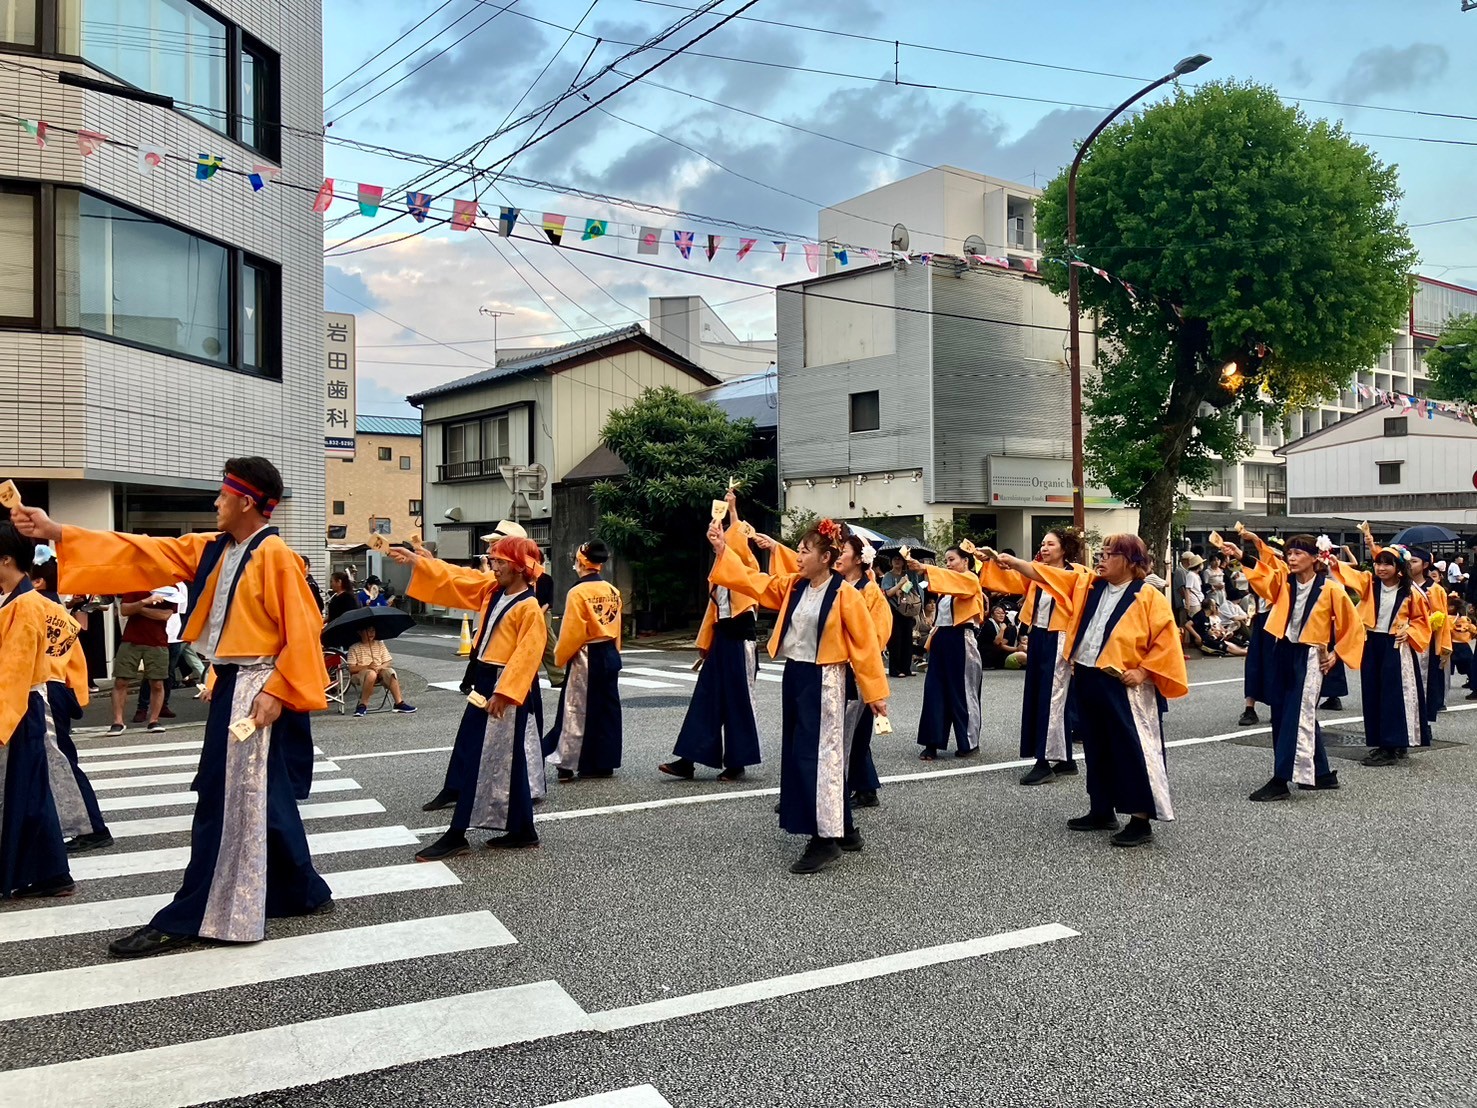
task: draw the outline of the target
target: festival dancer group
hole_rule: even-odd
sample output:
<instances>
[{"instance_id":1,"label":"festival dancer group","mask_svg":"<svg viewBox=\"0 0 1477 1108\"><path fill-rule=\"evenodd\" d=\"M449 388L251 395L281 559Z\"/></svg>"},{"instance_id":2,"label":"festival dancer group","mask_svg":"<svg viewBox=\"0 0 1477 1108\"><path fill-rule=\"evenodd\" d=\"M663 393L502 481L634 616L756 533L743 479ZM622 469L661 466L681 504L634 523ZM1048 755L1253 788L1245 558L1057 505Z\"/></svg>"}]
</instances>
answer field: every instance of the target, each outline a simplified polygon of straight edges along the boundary
<instances>
[{"instance_id":1,"label":"festival dancer group","mask_svg":"<svg viewBox=\"0 0 1477 1108\"><path fill-rule=\"evenodd\" d=\"M248 944L264 938L267 918L331 911L332 890L314 868L296 803L309 793L313 752L308 713L326 706L319 614L304 579L304 564L269 524L284 484L266 458L228 459L216 503L218 532L160 539L62 526L37 509L16 506L0 529L0 770L0 896L26 898L70 895L69 854L112 844L69 732L88 691L75 623L56 594L140 591L193 580L182 636L210 660L209 713L198 775L189 861L178 893L147 925L109 944L115 957L151 956L198 940ZM1031 763L1020 784L1037 787L1079 773L1075 750L1085 754L1088 812L1066 822L1072 831L1111 832L1115 847L1151 843L1153 822L1173 820L1162 724L1168 702L1189 692L1181 642L1168 599L1145 581L1151 558L1136 535L1108 535L1091 571L1080 535L1058 527L1030 560L963 543L945 550L943 567L904 559L939 601L917 738L921 760L934 761L953 739L958 758L980 751L982 678L977 636L986 593L1023 596L1021 619L1030 629L1018 750ZM695 690L665 774L691 780L701 764L734 783L762 759L755 705L758 608L778 613L767 651L782 664L779 827L808 841L791 872L815 874L864 847L852 810L879 804L871 737L891 732L883 655L892 633L891 610L871 571L874 550L842 524L822 519L791 551L744 524L730 491L726 524L716 518L706 534L714 553ZM512 522L488 536L490 573L448 564L418 546L390 550L412 572L407 594L428 603L481 613L464 709L441 790L425 809L453 809L449 830L415 856L428 862L470 853L469 830L494 832L486 847L511 851L539 846L533 807L547 794L546 761L562 783L609 777L621 764L621 595L601 574L610 554L597 540L580 546L554 657L568 671L554 724L545 733L538 675L550 634L535 588L545 571L540 549ZM1310 536L1292 536L1281 552L1248 531L1222 549L1243 567L1264 611L1247 664L1248 714L1259 699L1272 705L1273 777L1249 798L1261 802L1337 788L1315 712L1338 664L1360 671L1370 766L1396 765L1410 746L1429 745L1453 645L1470 648L1472 624L1449 616L1444 590L1427 580L1429 553L1372 544L1374 572L1365 573ZM769 552L766 572L753 548Z\"/></svg>"}]
</instances>

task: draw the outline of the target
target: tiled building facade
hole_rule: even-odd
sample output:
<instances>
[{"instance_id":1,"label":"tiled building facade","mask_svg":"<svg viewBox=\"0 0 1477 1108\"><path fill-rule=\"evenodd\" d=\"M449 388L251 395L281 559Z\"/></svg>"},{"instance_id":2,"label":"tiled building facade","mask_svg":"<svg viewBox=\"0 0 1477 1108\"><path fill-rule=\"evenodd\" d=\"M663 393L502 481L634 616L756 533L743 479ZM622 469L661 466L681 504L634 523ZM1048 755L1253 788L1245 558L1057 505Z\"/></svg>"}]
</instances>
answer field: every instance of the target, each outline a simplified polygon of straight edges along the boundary
<instances>
[{"instance_id":1,"label":"tiled building facade","mask_svg":"<svg viewBox=\"0 0 1477 1108\"><path fill-rule=\"evenodd\" d=\"M406 540L411 532L423 532L423 481L421 424L419 418L359 416L357 420L354 457L326 459L327 539L332 543L363 543L375 531Z\"/></svg>"}]
</instances>

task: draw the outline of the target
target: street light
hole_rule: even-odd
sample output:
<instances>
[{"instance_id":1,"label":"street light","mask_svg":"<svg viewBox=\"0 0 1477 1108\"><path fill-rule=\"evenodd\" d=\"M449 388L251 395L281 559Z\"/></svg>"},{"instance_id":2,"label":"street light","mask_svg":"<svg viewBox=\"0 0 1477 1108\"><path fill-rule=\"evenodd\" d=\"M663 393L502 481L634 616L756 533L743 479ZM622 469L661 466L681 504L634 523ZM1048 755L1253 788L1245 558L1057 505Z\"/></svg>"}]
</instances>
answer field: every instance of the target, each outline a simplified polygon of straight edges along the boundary
<instances>
[{"instance_id":1,"label":"street light","mask_svg":"<svg viewBox=\"0 0 1477 1108\"><path fill-rule=\"evenodd\" d=\"M1073 523L1080 530L1085 529L1084 470L1079 322L1080 310L1079 267L1069 264L1069 352L1071 403L1072 445ZM1142 88L1113 109L1086 138L1079 148L1070 168L1067 192L1067 217L1066 244L1069 263L1075 260L1076 232L1076 183L1081 162L1090 145L1113 120L1135 102L1156 89L1201 67L1213 59L1203 54L1196 54L1181 60L1170 73Z\"/></svg>"}]
</instances>

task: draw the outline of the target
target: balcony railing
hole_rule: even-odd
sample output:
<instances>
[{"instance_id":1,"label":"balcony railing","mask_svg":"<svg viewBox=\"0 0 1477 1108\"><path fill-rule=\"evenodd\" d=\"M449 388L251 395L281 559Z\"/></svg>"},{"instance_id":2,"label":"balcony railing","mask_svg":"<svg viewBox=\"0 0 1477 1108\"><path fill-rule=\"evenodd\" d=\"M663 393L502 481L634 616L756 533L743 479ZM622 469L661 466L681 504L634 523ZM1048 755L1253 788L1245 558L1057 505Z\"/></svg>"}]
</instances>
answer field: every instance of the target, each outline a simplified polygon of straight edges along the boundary
<instances>
[{"instance_id":1,"label":"balcony railing","mask_svg":"<svg viewBox=\"0 0 1477 1108\"><path fill-rule=\"evenodd\" d=\"M475 479L499 475L500 467L510 465L510 458L506 456L478 459L437 465L437 482L446 482Z\"/></svg>"},{"instance_id":2,"label":"balcony railing","mask_svg":"<svg viewBox=\"0 0 1477 1108\"><path fill-rule=\"evenodd\" d=\"M1007 232L1007 245L1014 248L1035 251L1035 237L1033 233L1021 229L1009 228Z\"/></svg>"}]
</instances>

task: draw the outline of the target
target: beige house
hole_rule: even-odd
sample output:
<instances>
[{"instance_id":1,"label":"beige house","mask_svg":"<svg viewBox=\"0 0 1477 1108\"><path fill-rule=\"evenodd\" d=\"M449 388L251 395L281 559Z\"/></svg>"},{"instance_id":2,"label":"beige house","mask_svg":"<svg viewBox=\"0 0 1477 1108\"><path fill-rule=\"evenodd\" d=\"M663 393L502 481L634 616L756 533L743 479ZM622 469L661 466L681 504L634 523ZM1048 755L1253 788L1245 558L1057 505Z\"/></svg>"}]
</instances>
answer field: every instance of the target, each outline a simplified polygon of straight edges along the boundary
<instances>
[{"instance_id":1,"label":"beige house","mask_svg":"<svg viewBox=\"0 0 1477 1108\"><path fill-rule=\"evenodd\" d=\"M422 531L422 444L420 419L361 415L357 417L354 457L326 457L327 540L334 543L365 543L375 531L404 541L410 533Z\"/></svg>"},{"instance_id":2,"label":"beige house","mask_svg":"<svg viewBox=\"0 0 1477 1108\"><path fill-rule=\"evenodd\" d=\"M564 569L575 544L589 535L562 535L553 511L553 488L598 446L600 431L610 410L626 406L648 388L670 386L688 394L719 383L715 376L651 337L637 324L592 338L503 361L494 368L409 396L409 402L423 409L425 539L436 544L439 557L464 562L482 551L477 539L501 518L518 519L550 556L559 586L569 583Z\"/></svg>"}]
</instances>

